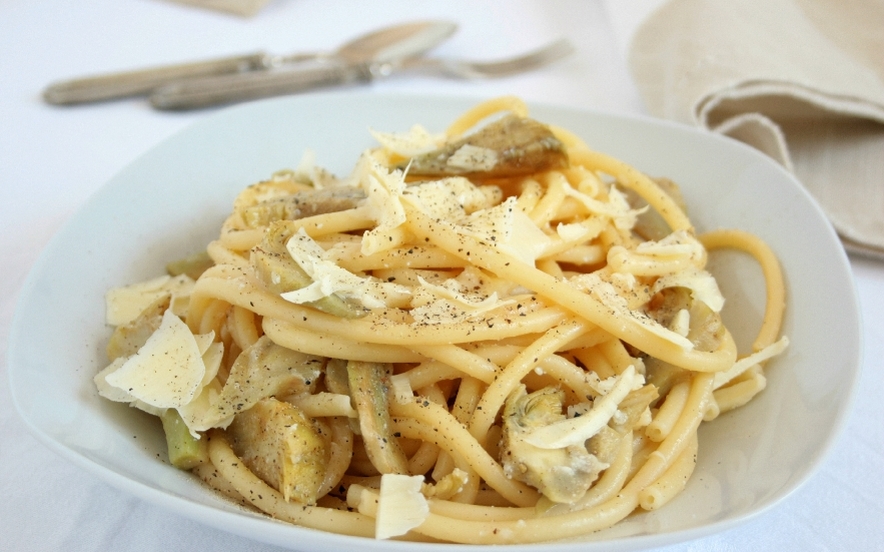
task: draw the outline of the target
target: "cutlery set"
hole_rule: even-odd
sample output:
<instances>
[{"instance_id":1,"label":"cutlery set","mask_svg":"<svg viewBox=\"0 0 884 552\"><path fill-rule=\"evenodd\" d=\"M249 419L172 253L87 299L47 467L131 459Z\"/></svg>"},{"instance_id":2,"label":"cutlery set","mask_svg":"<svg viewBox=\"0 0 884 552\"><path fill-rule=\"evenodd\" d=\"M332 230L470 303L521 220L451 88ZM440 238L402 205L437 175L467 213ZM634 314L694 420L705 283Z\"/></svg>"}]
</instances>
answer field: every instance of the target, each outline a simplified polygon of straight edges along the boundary
<instances>
[{"instance_id":1,"label":"cutlery set","mask_svg":"<svg viewBox=\"0 0 884 552\"><path fill-rule=\"evenodd\" d=\"M543 66L570 54L574 49L566 39L558 40L538 49L512 58L484 62L424 57L425 53L455 33L457 24L447 21L417 21L383 28L358 37L329 52L299 53L288 55L273 55L262 52L223 58L77 79L52 84L43 91L43 99L50 104L71 105L136 96L146 96L154 108L165 110L185 110L295 93L332 86L363 84L398 73L430 74L465 79L504 77Z\"/></svg>"}]
</instances>

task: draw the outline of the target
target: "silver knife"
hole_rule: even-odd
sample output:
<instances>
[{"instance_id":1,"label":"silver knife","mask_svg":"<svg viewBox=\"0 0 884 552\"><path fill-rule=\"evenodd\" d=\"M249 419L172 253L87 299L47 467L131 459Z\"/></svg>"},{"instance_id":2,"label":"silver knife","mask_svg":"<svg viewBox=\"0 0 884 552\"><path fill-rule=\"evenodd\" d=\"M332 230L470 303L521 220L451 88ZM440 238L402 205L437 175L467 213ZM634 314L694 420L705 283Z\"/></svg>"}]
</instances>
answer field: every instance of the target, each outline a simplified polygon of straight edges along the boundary
<instances>
[{"instance_id":1,"label":"silver knife","mask_svg":"<svg viewBox=\"0 0 884 552\"><path fill-rule=\"evenodd\" d=\"M193 109L299 92L317 88L343 85L360 82L369 82L380 72L394 63L421 55L451 35L457 29L453 23L431 22L400 29L397 37L394 33L375 36L374 40L361 41L343 46L332 56L310 67L299 66L261 71L184 80L159 87L149 95L150 102L156 109L171 110Z\"/></svg>"},{"instance_id":2,"label":"silver knife","mask_svg":"<svg viewBox=\"0 0 884 552\"><path fill-rule=\"evenodd\" d=\"M223 75L262 74L278 70L282 67L308 61L323 62L322 70L326 71L334 65L336 59L361 59L359 53L365 51L373 53L381 50L404 56L431 42L427 49L453 34L457 27L455 23L444 21L419 21L391 26L355 38L331 53L307 53L284 56L275 56L262 52L232 57L83 78L51 84L43 92L44 101L52 104L66 105L144 95L161 86L194 78L206 78ZM402 48L403 53L397 54L397 48Z\"/></svg>"}]
</instances>

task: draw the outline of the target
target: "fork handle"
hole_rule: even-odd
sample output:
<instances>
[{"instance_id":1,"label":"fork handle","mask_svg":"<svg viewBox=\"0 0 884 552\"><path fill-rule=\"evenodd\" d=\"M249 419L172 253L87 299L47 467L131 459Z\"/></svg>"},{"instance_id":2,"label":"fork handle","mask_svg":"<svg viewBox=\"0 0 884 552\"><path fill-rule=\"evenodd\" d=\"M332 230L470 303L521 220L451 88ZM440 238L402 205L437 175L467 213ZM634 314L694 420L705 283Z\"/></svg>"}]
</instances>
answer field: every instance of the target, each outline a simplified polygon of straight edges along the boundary
<instances>
[{"instance_id":1,"label":"fork handle","mask_svg":"<svg viewBox=\"0 0 884 552\"><path fill-rule=\"evenodd\" d=\"M51 84L43 92L43 99L50 104L67 105L121 98L146 94L156 87L185 78L238 73L264 68L268 62L268 55L263 52L257 52L252 54L138 70L78 79Z\"/></svg>"},{"instance_id":2,"label":"fork handle","mask_svg":"<svg viewBox=\"0 0 884 552\"><path fill-rule=\"evenodd\" d=\"M368 65L355 65L333 62L326 65L305 68L301 67L282 69L252 71L245 73L183 80L158 88L150 95L149 100L153 107L163 110L182 110L200 108L261 98L295 93L319 88L371 81L372 75Z\"/></svg>"}]
</instances>

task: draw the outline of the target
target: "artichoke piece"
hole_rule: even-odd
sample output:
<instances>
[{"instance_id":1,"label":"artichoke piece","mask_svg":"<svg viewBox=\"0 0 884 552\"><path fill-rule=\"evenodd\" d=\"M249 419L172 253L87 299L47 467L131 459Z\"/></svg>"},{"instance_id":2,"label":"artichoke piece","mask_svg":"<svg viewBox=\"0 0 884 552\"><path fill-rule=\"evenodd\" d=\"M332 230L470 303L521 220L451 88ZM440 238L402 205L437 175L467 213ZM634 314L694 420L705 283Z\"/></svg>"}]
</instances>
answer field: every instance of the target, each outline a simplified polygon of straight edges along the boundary
<instances>
[{"instance_id":1,"label":"artichoke piece","mask_svg":"<svg viewBox=\"0 0 884 552\"><path fill-rule=\"evenodd\" d=\"M382 474L408 474L407 459L397 439L393 434L391 428L392 423L389 408L390 377L393 368L388 364L355 361L351 361L347 363L348 383L354 407L357 411L361 433L367 454L372 464Z\"/></svg>"},{"instance_id":2,"label":"artichoke piece","mask_svg":"<svg viewBox=\"0 0 884 552\"><path fill-rule=\"evenodd\" d=\"M622 415L620 418L616 417L608 424L622 434L647 424L650 419L649 406L659 398L658 389L653 385L647 384L639 388L631 391L618 405L618 410Z\"/></svg>"},{"instance_id":3,"label":"artichoke piece","mask_svg":"<svg viewBox=\"0 0 884 552\"><path fill-rule=\"evenodd\" d=\"M214 262L209 255L207 251L203 250L180 259L169 262L166 266L167 273L172 276L176 276L184 274L195 280L206 270L214 265Z\"/></svg>"},{"instance_id":4,"label":"artichoke piece","mask_svg":"<svg viewBox=\"0 0 884 552\"><path fill-rule=\"evenodd\" d=\"M292 258L286 247L287 242L293 237L296 231L294 226L283 221L276 221L269 226L261 243L252 249L250 261L260 279L271 293L281 294L311 285L313 280ZM326 313L345 318L363 317L368 311L360 305L350 303L335 295L329 295L309 305Z\"/></svg>"},{"instance_id":5,"label":"artichoke piece","mask_svg":"<svg viewBox=\"0 0 884 552\"><path fill-rule=\"evenodd\" d=\"M347 367L347 360L330 358L326 364L325 371L325 384L330 392L338 394L350 395L349 383Z\"/></svg>"},{"instance_id":6,"label":"artichoke piece","mask_svg":"<svg viewBox=\"0 0 884 552\"><path fill-rule=\"evenodd\" d=\"M323 358L295 351L278 345L265 335L261 337L251 346L240 354L235 361L218 400L218 408L221 418L236 414L251 407L264 397L294 395L313 392L324 365Z\"/></svg>"},{"instance_id":7,"label":"artichoke piece","mask_svg":"<svg viewBox=\"0 0 884 552\"><path fill-rule=\"evenodd\" d=\"M177 409L192 431L205 431L214 427L226 427L236 414L247 410L261 400L268 397L307 394L315 392L325 363L325 358L296 351L278 345L265 335L237 356L222 387L218 379L212 380L193 401Z\"/></svg>"},{"instance_id":8,"label":"artichoke piece","mask_svg":"<svg viewBox=\"0 0 884 552\"><path fill-rule=\"evenodd\" d=\"M715 312L706 305L703 301L693 300L689 309L690 317L690 329L687 337L694 343L696 349L700 351L709 352L717 350L725 336L726 329L723 322L720 314Z\"/></svg>"},{"instance_id":9,"label":"artichoke piece","mask_svg":"<svg viewBox=\"0 0 884 552\"><path fill-rule=\"evenodd\" d=\"M164 312L171 306L171 294L164 294L156 299L133 320L115 328L109 339L106 349L108 359L112 361L118 358L132 356L143 346L151 335L160 327Z\"/></svg>"},{"instance_id":10,"label":"artichoke piece","mask_svg":"<svg viewBox=\"0 0 884 552\"><path fill-rule=\"evenodd\" d=\"M606 425L595 435L587 441L587 448L589 452L597 457L602 462L610 464L610 462L614 461L624 435L609 425Z\"/></svg>"},{"instance_id":11,"label":"artichoke piece","mask_svg":"<svg viewBox=\"0 0 884 552\"><path fill-rule=\"evenodd\" d=\"M469 473L455 467L452 472L444 476L435 484L424 484L422 491L429 498L435 498L441 500L450 500L464 489L469 480Z\"/></svg>"},{"instance_id":12,"label":"artichoke piece","mask_svg":"<svg viewBox=\"0 0 884 552\"><path fill-rule=\"evenodd\" d=\"M270 291L276 293L282 293L304 287L312 283L311 279L297 264L291 257L286 246L287 242L294 236L295 230L291 225L281 222L271 224L265 233L261 243L253 248L251 252L251 262L258 275Z\"/></svg>"},{"instance_id":13,"label":"artichoke piece","mask_svg":"<svg viewBox=\"0 0 884 552\"><path fill-rule=\"evenodd\" d=\"M653 357L644 358L648 384L654 386L658 391L658 397L665 397L677 383L690 378L690 372L682 368L673 365Z\"/></svg>"},{"instance_id":14,"label":"artichoke piece","mask_svg":"<svg viewBox=\"0 0 884 552\"><path fill-rule=\"evenodd\" d=\"M449 143L437 150L414 157L400 168L407 169L410 175L427 176L469 176L490 178L518 176L551 170L568 168L569 163L565 146L546 125L532 119L509 115L487 125L473 134Z\"/></svg>"},{"instance_id":15,"label":"artichoke piece","mask_svg":"<svg viewBox=\"0 0 884 552\"><path fill-rule=\"evenodd\" d=\"M550 449L539 448L527 442L524 437L535 429L567 419L563 412L564 392L558 388L546 387L529 394L523 384L511 394L506 401L503 418L503 434L501 442L501 458L505 473L509 476L533 486L549 499L559 503L572 503L580 499L598 477L599 473L608 467L586 449L585 445L574 445Z\"/></svg>"},{"instance_id":16,"label":"artichoke piece","mask_svg":"<svg viewBox=\"0 0 884 552\"><path fill-rule=\"evenodd\" d=\"M244 208L241 213L244 222L248 228L256 228L268 225L272 222L282 220L294 220L317 215L342 211L355 208L366 196L362 189L351 187L339 187L297 192L287 196L275 198Z\"/></svg>"},{"instance_id":17,"label":"artichoke piece","mask_svg":"<svg viewBox=\"0 0 884 552\"><path fill-rule=\"evenodd\" d=\"M192 435L177 410L170 408L163 412L160 417L166 438L169 461L176 467L183 470L189 470L209 461L207 444L206 439Z\"/></svg>"},{"instance_id":18,"label":"artichoke piece","mask_svg":"<svg viewBox=\"0 0 884 552\"><path fill-rule=\"evenodd\" d=\"M725 335L726 330L720 315L712 310L702 301L693 299L689 289L682 287L665 288L655 295L650 304L648 314L665 327L672 329L675 317L682 311L687 311L689 323L686 337L692 342L698 351L709 352L716 351Z\"/></svg>"},{"instance_id":19,"label":"artichoke piece","mask_svg":"<svg viewBox=\"0 0 884 552\"><path fill-rule=\"evenodd\" d=\"M315 504L318 498L318 492L324 480L325 470L330 454L330 442L317 423L293 405L273 398L265 398L251 408L237 415L227 430L233 449L249 469L268 484L281 492L286 500L306 504Z\"/></svg>"}]
</instances>

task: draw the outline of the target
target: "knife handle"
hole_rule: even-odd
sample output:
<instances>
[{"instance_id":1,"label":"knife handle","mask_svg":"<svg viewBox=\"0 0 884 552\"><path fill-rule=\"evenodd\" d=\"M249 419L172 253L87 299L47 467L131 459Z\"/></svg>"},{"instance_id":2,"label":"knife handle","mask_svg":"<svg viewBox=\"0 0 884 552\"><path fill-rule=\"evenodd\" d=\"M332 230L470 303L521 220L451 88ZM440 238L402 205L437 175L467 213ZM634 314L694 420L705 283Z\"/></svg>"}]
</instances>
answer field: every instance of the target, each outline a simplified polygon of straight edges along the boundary
<instances>
[{"instance_id":1,"label":"knife handle","mask_svg":"<svg viewBox=\"0 0 884 552\"><path fill-rule=\"evenodd\" d=\"M372 77L369 65L354 65L332 62L314 67L302 67L257 71L239 74L184 80L158 88L150 95L149 100L153 107L164 110L182 110L206 107L255 99L290 94L320 88L370 81Z\"/></svg>"},{"instance_id":2,"label":"knife handle","mask_svg":"<svg viewBox=\"0 0 884 552\"><path fill-rule=\"evenodd\" d=\"M239 73L266 68L269 58L266 53L258 52L251 54L232 57L144 69L99 76L89 77L52 84L43 91L43 99L50 104L65 105L121 98L146 94L159 86L187 78Z\"/></svg>"}]
</instances>

